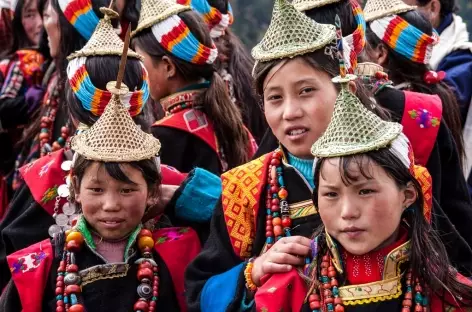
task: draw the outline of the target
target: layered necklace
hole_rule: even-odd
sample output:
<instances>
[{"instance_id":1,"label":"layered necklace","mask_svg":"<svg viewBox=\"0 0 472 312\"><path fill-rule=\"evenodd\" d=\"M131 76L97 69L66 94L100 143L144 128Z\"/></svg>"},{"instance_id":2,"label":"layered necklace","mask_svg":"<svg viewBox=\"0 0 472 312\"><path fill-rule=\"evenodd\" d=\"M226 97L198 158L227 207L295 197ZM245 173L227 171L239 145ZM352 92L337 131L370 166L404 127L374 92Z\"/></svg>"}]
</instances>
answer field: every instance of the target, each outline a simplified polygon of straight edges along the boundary
<instances>
[{"instance_id":1,"label":"layered necklace","mask_svg":"<svg viewBox=\"0 0 472 312\"><path fill-rule=\"evenodd\" d=\"M56 312L84 312L85 308L79 299L81 292L79 269L76 263L76 253L80 251L84 243L84 236L78 231L74 230L66 231L66 240L58 270L55 293L56 295ZM154 242L151 231L142 228L138 236L138 247L141 253L141 257L134 263L138 265L137 278L140 284L137 288L137 293L139 298L134 305L133 311L147 311L151 312L155 311L158 298L159 280L159 268L152 255L152 250L154 246Z\"/></svg>"}]
</instances>

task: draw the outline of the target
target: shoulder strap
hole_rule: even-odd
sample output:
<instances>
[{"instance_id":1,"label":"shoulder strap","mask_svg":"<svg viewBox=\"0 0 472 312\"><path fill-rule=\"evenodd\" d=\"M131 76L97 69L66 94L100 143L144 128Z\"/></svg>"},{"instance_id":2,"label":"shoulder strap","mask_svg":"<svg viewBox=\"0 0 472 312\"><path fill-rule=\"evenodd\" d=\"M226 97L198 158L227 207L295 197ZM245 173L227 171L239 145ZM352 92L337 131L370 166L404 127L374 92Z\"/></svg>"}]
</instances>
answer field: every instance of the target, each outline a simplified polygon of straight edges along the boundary
<instances>
[{"instance_id":1,"label":"shoulder strap","mask_svg":"<svg viewBox=\"0 0 472 312\"><path fill-rule=\"evenodd\" d=\"M426 167L427 163L436 141L442 117L442 103L439 96L407 91L404 91L405 95L405 107L401 122L403 126L403 131L410 141L412 145L415 157L415 163Z\"/></svg>"},{"instance_id":2,"label":"shoulder strap","mask_svg":"<svg viewBox=\"0 0 472 312\"><path fill-rule=\"evenodd\" d=\"M214 129L212 124L208 120L205 114L199 110L191 109L185 109L166 118L156 121L153 125L153 127L168 127L178 129L187 132L196 136L202 140L206 143L218 154L218 149L216 137Z\"/></svg>"},{"instance_id":3,"label":"shoulder strap","mask_svg":"<svg viewBox=\"0 0 472 312\"><path fill-rule=\"evenodd\" d=\"M155 249L166 264L172 278L173 285L180 308L180 311L187 312L187 307L185 299L184 274L187 267L193 259L197 256L201 249L201 245L198 237L195 231L187 226L182 228L166 228L157 230L153 232L153 237L155 241Z\"/></svg>"},{"instance_id":4,"label":"shoulder strap","mask_svg":"<svg viewBox=\"0 0 472 312\"><path fill-rule=\"evenodd\" d=\"M50 240L48 239L7 256L7 261L11 271L13 280L18 291L21 302L23 308L22 312L41 312L44 293L47 283L51 266L54 259L53 249Z\"/></svg>"},{"instance_id":5,"label":"shoulder strap","mask_svg":"<svg viewBox=\"0 0 472 312\"><path fill-rule=\"evenodd\" d=\"M255 236L257 215L261 201L265 204L261 196L263 192L263 188L266 184L268 167L270 160L269 154L265 154L259 158L231 170L222 175L222 206L226 225L229 237L234 251L236 255L243 259L251 257L252 246Z\"/></svg>"}]
</instances>

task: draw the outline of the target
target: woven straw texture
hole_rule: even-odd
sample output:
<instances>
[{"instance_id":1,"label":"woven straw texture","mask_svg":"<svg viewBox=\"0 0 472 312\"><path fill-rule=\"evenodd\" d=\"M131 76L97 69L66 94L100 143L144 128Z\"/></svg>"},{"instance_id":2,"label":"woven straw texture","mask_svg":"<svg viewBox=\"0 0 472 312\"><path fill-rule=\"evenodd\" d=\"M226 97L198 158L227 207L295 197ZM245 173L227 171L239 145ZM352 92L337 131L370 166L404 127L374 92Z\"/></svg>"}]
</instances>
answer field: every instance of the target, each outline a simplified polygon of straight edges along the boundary
<instances>
[{"instance_id":1,"label":"woven straw texture","mask_svg":"<svg viewBox=\"0 0 472 312\"><path fill-rule=\"evenodd\" d=\"M355 70L355 74L358 76L373 76L378 72L382 72L384 71L383 67L377 64L369 62L365 62L363 63L359 63L356 69Z\"/></svg>"},{"instance_id":2,"label":"woven straw texture","mask_svg":"<svg viewBox=\"0 0 472 312\"><path fill-rule=\"evenodd\" d=\"M141 0L141 5L140 16L136 30L132 32L131 36L135 36L139 32L156 24L168 18L169 17L185 11L191 10L190 6L184 6L176 3L175 0Z\"/></svg>"},{"instance_id":3,"label":"woven straw texture","mask_svg":"<svg viewBox=\"0 0 472 312\"><path fill-rule=\"evenodd\" d=\"M336 102L333 116L327 129L323 135L318 139L312 147L311 151L314 156L320 158L345 156L368 152L389 146L394 139L402 132L402 125L398 123L384 121L379 117L365 108L356 96L349 91L347 84L344 84Z\"/></svg>"},{"instance_id":4,"label":"woven straw texture","mask_svg":"<svg viewBox=\"0 0 472 312\"><path fill-rule=\"evenodd\" d=\"M312 52L326 46L335 39L335 27L332 25L319 24L294 8L293 5L284 0L276 0L270 25L261 42L253 48L252 53L254 59L261 62L284 58L290 58Z\"/></svg>"},{"instance_id":5,"label":"woven straw texture","mask_svg":"<svg viewBox=\"0 0 472 312\"><path fill-rule=\"evenodd\" d=\"M67 59L70 60L79 57L84 57L102 55L114 55L121 56L123 53L124 44L116 32L111 23L111 19L119 17L118 13L108 8L101 8L100 11L104 14L104 18L101 19L90 39L82 49L70 55ZM132 50L128 50L128 57L136 58L141 60L143 58Z\"/></svg>"},{"instance_id":6,"label":"woven straw texture","mask_svg":"<svg viewBox=\"0 0 472 312\"><path fill-rule=\"evenodd\" d=\"M159 141L150 134L143 132L133 121L129 113L120 101L119 96L115 94L105 109L103 114L92 126L89 130L75 136L71 140L71 148L76 152L88 159L97 161L112 162L129 162L150 159L158 155L161 146Z\"/></svg>"},{"instance_id":7,"label":"woven straw texture","mask_svg":"<svg viewBox=\"0 0 472 312\"><path fill-rule=\"evenodd\" d=\"M306 11L319 7L338 2L342 1L340 0L293 0L292 3L297 10L300 11Z\"/></svg>"},{"instance_id":8,"label":"woven straw texture","mask_svg":"<svg viewBox=\"0 0 472 312\"><path fill-rule=\"evenodd\" d=\"M411 11L416 9L416 6L410 6L406 4L401 0L368 0L365 6L364 11L364 15L366 22L369 22L387 16L406 12Z\"/></svg>"}]
</instances>

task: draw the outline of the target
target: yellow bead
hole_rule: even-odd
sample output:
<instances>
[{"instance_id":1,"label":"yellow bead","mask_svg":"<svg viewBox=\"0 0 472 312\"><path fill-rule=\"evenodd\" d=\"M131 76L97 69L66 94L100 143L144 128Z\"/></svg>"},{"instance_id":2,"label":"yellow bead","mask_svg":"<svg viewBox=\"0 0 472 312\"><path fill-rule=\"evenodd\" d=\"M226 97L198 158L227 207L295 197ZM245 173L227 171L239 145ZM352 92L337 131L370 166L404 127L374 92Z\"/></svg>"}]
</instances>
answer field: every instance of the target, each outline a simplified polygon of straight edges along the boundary
<instances>
[{"instance_id":1,"label":"yellow bead","mask_svg":"<svg viewBox=\"0 0 472 312\"><path fill-rule=\"evenodd\" d=\"M138 246L140 250L142 250L147 247L149 248L153 248L154 246L154 240L150 237L146 236L142 236L144 237L139 238L138 242Z\"/></svg>"},{"instance_id":2,"label":"yellow bead","mask_svg":"<svg viewBox=\"0 0 472 312\"><path fill-rule=\"evenodd\" d=\"M69 242L73 240L77 242L80 246L84 241L84 238L82 234L79 232L75 231L71 231L66 237L66 242Z\"/></svg>"}]
</instances>

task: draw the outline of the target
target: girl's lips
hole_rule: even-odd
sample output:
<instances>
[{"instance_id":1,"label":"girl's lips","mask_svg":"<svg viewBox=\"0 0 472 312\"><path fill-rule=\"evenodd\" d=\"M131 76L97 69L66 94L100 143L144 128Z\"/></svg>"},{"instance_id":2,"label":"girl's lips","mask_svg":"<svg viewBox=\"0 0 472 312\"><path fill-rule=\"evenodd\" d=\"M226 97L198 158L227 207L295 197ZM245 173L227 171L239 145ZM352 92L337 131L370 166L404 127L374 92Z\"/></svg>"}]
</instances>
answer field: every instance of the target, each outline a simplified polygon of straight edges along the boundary
<instances>
[{"instance_id":1,"label":"girl's lips","mask_svg":"<svg viewBox=\"0 0 472 312\"><path fill-rule=\"evenodd\" d=\"M103 220L99 220L100 224L104 227L108 229L114 229L119 228L124 221L125 220L119 219L107 219Z\"/></svg>"},{"instance_id":2,"label":"girl's lips","mask_svg":"<svg viewBox=\"0 0 472 312\"><path fill-rule=\"evenodd\" d=\"M302 138L307 134L309 130L306 128L291 128L286 131L286 134L289 139L294 141Z\"/></svg>"}]
</instances>

